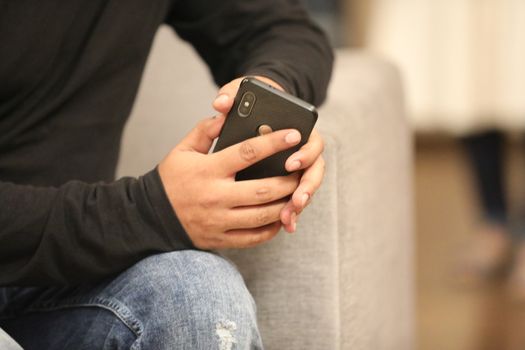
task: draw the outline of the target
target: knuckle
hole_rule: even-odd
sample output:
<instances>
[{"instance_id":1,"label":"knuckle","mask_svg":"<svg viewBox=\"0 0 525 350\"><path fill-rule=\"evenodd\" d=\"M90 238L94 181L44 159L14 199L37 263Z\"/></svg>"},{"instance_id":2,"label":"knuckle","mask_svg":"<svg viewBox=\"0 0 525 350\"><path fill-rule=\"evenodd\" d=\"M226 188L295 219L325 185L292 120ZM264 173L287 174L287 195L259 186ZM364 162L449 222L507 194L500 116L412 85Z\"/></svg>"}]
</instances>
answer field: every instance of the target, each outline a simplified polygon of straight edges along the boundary
<instances>
[{"instance_id":1,"label":"knuckle","mask_svg":"<svg viewBox=\"0 0 525 350\"><path fill-rule=\"evenodd\" d=\"M263 187L258 189L257 189L255 193L256 200L260 202L264 202L268 201L272 199L272 193L271 188L267 187Z\"/></svg>"},{"instance_id":2,"label":"knuckle","mask_svg":"<svg viewBox=\"0 0 525 350\"><path fill-rule=\"evenodd\" d=\"M208 215L200 219L199 225L202 231L205 232L211 232L214 230L215 226L215 220L209 215Z\"/></svg>"},{"instance_id":3,"label":"knuckle","mask_svg":"<svg viewBox=\"0 0 525 350\"><path fill-rule=\"evenodd\" d=\"M195 235L197 236L191 237L192 242L194 245L196 247L200 249L209 249L210 247L209 243L200 235Z\"/></svg>"},{"instance_id":4,"label":"knuckle","mask_svg":"<svg viewBox=\"0 0 525 350\"><path fill-rule=\"evenodd\" d=\"M255 246L264 242L266 237L265 237L264 233L260 233L252 236L248 244L250 246Z\"/></svg>"},{"instance_id":5,"label":"knuckle","mask_svg":"<svg viewBox=\"0 0 525 350\"><path fill-rule=\"evenodd\" d=\"M195 178L205 179L210 177L210 172L209 170L205 168L200 168L200 167L196 169L195 170L194 174Z\"/></svg>"},{"instance_id":6,"label":"knuckle","mask_svg":"<svg viewBox=\"0 0 525 350\"><path fill-rule=\"evenodd\" d=\"M186 215L184 219L185 222L188 227L193 229L196 228L200 227L200 221L201 223L200 216L192 214L189 215Z\"/></svg>"},{"instance_id":7,"label":"knuckle","mask_svg":"<svg viewBox=\"0 0 525 350\"><path fill-rule=\"evenodd\" d=\"M207 128L207 120L201 120L196 126L196 131L201 134L205 134L205 132Z\"/></svg>"},{"instance_id":8,"label":"knuckle","mask_svg":"<svg viewBox=\"0 0 525 350\"><path fill-rule=\"evenodd\" d=\"M212 194L208 194L201 202L201 206L205 209L210 209L215 208L219 205L220 199L216 196Z\"/></svg>"},{"instance_id":9,"label":"knuckle","mask_svg":"<svg viewBox=\"0 0 525 350\"><path fill-rule=\"evenodd\" d=\"M257 159L257 152L255 148L251 142L249 141L243 141L239 149L240 155L240 157L244 160L248 162L251 162Z\"/></svg>"},{"instance_id":10,"label":"knuckle","mask_svg":"<svg viewBox=\"0 0 525 350\"><path fill-rule=\"evenodd\" d=\"M263 231L250 237L250 239L246 242L245 243L244 248L247 248L256 246L268 241L274 238L278 233L281 227L280 225L272 225L268 227Z\"/></svg>"},{"instance_id":11,"label":"knuckle","mask_svg":"<svg viewBox=\"0 0 525 350\"><path fill-rule=\"evenodd\" d=\"M208 249L221 249L226 247L227 246L227 242L225 242L224 238L222 238L220 234L213 234L208 237L207 242Z\"/></svg>"},{"instance_id":12,"label":"knuckle","mask_svg":"<svg viewBox=\"0 0 525 350\"><path fill-rule=\"evenodd\" d=\"M309 186L311 182L308 176L303 176L302 178L301 176L300 183L299 181L300 186L304 186L308 187Z\"/></svg>"},{"instance_id":13,"label":"knuckle","mask_svg":"<svg viewBox=\"0 0 525 350\"><path fill-rule=\"evenodd\" d=\"M270 217L268 210L264 209L265 210L261 210L255 215L254 219L254 223L259 226L262 226L269 222L268 221Z\"/></svg>"}]
</instances>

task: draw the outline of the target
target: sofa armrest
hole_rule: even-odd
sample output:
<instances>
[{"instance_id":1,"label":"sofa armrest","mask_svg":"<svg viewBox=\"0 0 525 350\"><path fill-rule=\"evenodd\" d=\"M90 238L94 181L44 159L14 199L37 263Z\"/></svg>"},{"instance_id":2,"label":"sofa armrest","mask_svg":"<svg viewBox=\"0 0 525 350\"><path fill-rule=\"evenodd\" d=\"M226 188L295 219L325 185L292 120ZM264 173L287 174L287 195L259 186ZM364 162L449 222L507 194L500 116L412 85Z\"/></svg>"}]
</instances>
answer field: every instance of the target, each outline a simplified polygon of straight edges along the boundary
<instances>
[{"instance_id":1,"label":"sofa armrest","mask_svg":"<svg viewBox=\"0 0 525 350\"><path fill-rule=\"evenodd\" d=\"M397 69L378 58L361 52L341 51L338 55L338 62L330 92L330 97L324 112L327 117L321 126L324 133L335 141L337 165L332 167L337 177L339 280L340 306L341 347L345 349L409 349L413 347L413 335L414 299L412 189L412 144L410 128L405 117L401 81Z\"/></svg>"},{"instance_id":2,"label":"sofa armrest","mask_svg":"<svg viewBox=\"0 0 525 350\"><path fill-rule=\"evenodd\" d=\"M397 71L390 65L375 57L353 51L339 51L327 104L320 110L319 128L325 139L326 177L312 204L300 217L297 233L293 235L282 233L272 241L262 246L245 251L233 251L226 253L239 267L258 305L258 316L264 342L268 349L353 349L411 349L413 339L413 298L411 190L411 144L409 130L404 116L401 84Z\"/></svg>"}]
</instances>

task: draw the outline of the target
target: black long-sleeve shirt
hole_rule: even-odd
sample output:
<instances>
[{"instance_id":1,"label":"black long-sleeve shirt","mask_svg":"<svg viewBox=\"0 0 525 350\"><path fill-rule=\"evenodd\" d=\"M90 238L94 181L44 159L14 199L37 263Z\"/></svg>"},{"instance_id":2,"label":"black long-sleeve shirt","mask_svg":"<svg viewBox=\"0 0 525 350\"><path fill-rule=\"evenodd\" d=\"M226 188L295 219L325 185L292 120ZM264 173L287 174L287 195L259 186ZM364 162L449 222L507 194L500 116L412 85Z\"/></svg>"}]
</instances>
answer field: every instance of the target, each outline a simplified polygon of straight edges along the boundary
<instances>
[{"instance_id":1,"label":"black long-sleeve shirt","mask_svg":"<svg viewBox=\"0 0 525 350\"><path fill-rule=\"evenodd\" d=\"M223 84L234 78L246 75L265 75L300 97L318 105L324 98L332 63L332 52L323 34L308 18L305 12L296 0L50 0L0 0L0 285L34 285L73 284L95 280L121 271L149 254L191 248L192 244L182 228L168 200L156 169L138 178L114 179L122 130L132 106L154 35L162 23L172 26L179 36L191 43L208 65L217 84Z\"/></svg>"}]
</instances>

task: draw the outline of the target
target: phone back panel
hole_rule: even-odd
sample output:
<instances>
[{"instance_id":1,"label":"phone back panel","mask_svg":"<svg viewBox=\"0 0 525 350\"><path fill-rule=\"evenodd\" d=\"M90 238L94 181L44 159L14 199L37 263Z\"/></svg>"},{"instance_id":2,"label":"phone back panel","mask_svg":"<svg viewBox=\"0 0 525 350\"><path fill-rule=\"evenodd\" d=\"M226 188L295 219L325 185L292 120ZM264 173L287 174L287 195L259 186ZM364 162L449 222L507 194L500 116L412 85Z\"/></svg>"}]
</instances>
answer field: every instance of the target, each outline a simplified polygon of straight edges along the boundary
<instances>
[{"instance_id":1,"label":"phone back panel","mask_svg":"<svg viewBox=\"0 0 525 350\"><path fill-rule=\"evenodd\" d=\"M301 134L301 143L291 148L273 155L237 173L236 180L244 180L277 176L281 176L289 174L285 169L284 165L287 158L306 143L317 120L317 114L315 107L291 95L282 92L254 78L247 78L242 81L233 106L222 129L213 152L219 151L234 144L259 135L258 130L261 125L269 125L273 131L290 128L297 129ZM250 114L242 117L239 112L239 104L246 91L255 94L255 101Z\"/></svg>"}]
</instances>

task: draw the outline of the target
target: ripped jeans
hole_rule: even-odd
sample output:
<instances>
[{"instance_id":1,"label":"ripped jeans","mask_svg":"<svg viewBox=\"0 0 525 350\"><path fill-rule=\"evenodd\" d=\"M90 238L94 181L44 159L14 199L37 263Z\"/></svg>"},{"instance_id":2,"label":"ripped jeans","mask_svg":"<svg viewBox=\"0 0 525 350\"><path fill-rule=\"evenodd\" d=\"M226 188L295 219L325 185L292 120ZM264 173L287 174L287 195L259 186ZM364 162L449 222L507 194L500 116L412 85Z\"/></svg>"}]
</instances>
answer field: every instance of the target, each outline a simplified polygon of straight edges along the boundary
<instances>
[{"instance_id":1,"label":"ripped jeans","mask_svg":"<svg viewBox=\"0 0 525 350\"><path fill-rule=\"evenodd\" d=\"M0 288L0 326L25 349L145 349L149 350L174 349L203 349L208 350L263 349L256 321L255 304L236 268L228 261L213 253L194 251L179 251L152 256L143 260L113 279L92 287L58 288Z\"/></svg>"}]
</instances>

